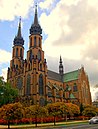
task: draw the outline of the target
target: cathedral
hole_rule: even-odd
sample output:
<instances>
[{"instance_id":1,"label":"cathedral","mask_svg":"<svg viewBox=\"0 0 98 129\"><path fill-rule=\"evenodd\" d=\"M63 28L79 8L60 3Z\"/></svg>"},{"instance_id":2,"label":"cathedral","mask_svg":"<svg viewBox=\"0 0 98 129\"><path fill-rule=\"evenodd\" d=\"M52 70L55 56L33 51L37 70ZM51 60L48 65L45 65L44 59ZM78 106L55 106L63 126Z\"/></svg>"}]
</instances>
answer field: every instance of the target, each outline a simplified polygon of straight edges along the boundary
<instances>
[{"instance_id":1,"label":"cathedral","mask_svg":"<svg viewBox=\"0 0 98 129\"><path fill-rule=\"evenodd\" d=\"M21 20L20 18L17 34L13 41L12 54L12 58L10 62L10 67L8 67L7 76L7 81L14 87L18 89L18 95L24 98L24 100L28 99L33 101L33 104L39 104L43 106L47 103L62 102L70 102L74 103L78 105L82 103L83 104L92 104L91 97L89 80L87 75L84 69L84 66L79 69L66 73L65 74L63 68L63 64L61 56L60 55L59 67L58 65L59 73L49 70L47 66L47 62L45 58L44 57L44 52L42 48L42 29L38 21L37 12L37 7L35 8L34 21L32 25L31 24L29 39L29 48L27 52L27 56L25 60L24 57L24 40L21 33Z\"/></svg>"}]
</instances>

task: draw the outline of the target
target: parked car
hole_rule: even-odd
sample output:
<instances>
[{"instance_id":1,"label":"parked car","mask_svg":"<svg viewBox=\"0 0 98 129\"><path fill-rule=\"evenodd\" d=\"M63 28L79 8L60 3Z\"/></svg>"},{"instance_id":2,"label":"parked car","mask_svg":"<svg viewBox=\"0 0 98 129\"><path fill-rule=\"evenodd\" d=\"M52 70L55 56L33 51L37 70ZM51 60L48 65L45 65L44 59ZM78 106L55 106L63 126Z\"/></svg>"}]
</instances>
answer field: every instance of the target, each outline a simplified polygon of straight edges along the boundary
<instances>
[{"instance_id":1,"label":"parked car","mask_svg":"<svg viewBox=\"0 0 98 129\"><path fill-rule=\"evenodd\" d=\"M97 124L98 122L98 116L94 116L96 117L92 117L89 121L89 124Z\"/></svg>"}]
</instances>

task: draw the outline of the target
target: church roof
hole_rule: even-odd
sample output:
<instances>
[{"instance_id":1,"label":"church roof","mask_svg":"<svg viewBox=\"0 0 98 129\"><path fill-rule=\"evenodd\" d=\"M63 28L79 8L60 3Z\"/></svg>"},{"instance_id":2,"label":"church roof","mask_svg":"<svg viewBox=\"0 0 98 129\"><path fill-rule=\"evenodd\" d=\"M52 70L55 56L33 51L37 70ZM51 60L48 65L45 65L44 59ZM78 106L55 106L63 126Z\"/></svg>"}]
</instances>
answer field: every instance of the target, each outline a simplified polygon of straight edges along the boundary
<instances>
[{"instance_id":1,"label":"church roof","mask_svg":"<svg viewBox=\"0 0 98 129\"><path fill-rule=\"evenodd\" d=\"M61 75L58 73L48 70L48 78L54 80L61 81Z\"/></svg>"},{"instance_id":2,"label":"church roof","mask_svg":"<svg viewBox=\"0 0 98 129\"><path fill-rule=\"evenodd\" d=\"M63 82L66 82L76 80L78 79L79 71L80 70L76 70L68 73L65 73L63 76Z\"/></svg>"}]
</instances>

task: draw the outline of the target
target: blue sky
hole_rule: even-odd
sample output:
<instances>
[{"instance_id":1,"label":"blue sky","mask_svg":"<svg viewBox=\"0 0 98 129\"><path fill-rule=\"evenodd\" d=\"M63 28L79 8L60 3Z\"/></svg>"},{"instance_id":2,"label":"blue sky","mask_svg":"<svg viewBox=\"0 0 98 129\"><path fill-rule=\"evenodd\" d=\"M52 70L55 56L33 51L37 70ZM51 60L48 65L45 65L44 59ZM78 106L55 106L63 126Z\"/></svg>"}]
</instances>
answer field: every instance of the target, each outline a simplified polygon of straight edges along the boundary
<instances>
[{"instance_id":1,"label":"blue sky","mask_svg":"<svg viewBox=\"0 0 98 129\"><path fill-rule=\"evenodd\" d=\"M48 65L48 69L58 72L60 54L62 56L64 67L64 72L72 71L81 68L81 66L84 66L85 71L86 71L89 78L91 90L93 98L97 95L98 91L93 88L97 83L98 85L98 54L97 50L98 42L98 9L97 4L98 6L98 0L43 0L35 0L37 1L29 0L20 0L22 1L14 0L9 0L9 4L6 0L0 0L0 75L2 75L6 78L7 72L7 68L8 68L10 64L13 42L14 38L17 33L19 19L21 15L22 23L22 35L25 41L25 57L26 55L26 51L28 50L29 36L29 30L34 18L34 2L38 2L38 16L39 22L43 30L43 49L45 52L45 57L47 60Z\"/></svg>"}]
</instances>

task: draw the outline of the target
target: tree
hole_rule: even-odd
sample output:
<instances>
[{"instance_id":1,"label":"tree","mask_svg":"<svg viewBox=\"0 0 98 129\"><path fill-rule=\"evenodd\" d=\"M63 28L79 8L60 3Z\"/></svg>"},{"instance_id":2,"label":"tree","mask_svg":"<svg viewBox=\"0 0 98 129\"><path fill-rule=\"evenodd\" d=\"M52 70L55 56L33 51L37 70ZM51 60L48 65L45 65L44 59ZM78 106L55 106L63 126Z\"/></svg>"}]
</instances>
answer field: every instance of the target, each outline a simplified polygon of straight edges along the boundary
<instances>
[{"instance_id":1,"label":"tree","mask_svg":"<svg viewBox=\"0 0 98 129\"><path fill-rule=\"evenodd\" d=\"M3 77L0 77L0 107L5 104L11 103L15 102L15 101L18 96L18 90L14 88L13 89L9 83L4 81Z\"/></svg>"},{"instance_id":2,"label":"tree","mask_svg":"<svg viewBox=\"0 0 98 129\"><path fill-rule=\"evenodd\" d=\"M82 103L80 105L80 114L81 116L84 109L84 107Z\"/></svg>"},{"instance_id":3,"label":"tree","mask_svg":"<svg viewBox=\"0 0 98 129\"><path fill-rule=\"evenodd\" d=\"M41 118L48 115L48 110L46 108L39 105L33 105L29 107L26 107L25 110L25 117L28 118L35 118L35 123L37 128L37 118L40 117Z\"/></svg>"},{"instance_id":4,"label":"tree","mask_svg":"<svg viewBox=\"0 0 98 129\"><path fill-rule=\"evenodd\" d=\"M10 129L10 121L13 120L17 120L21 119L24 115L24 111L22 105L19 103L15 103L13 104L9 104L5 105L0 108L0 118L1 118L8 121L8 129Z\"/></svg>"},{"instance_id":5,"label":"tree","mask_svg":"<svg viewBox=\"0 0 98 129\"><path fill-rule=\"evenodd\" d=\"M56 123L56 116L57 116L61 115L60 104L60 102L55 102L57 103L48 104L47 107L49 115L54 117L54 126Z\"/></svg>"},{"instance_id":6,"label":"tree","mask_svg":"<svg viewBox=\"0 0 98 129\"><path fill-rule=\"evenodd\" d=\"M79 107L75 104L70 103L66 103L68 110L68 112L69 116L73 116L79 114L80 112L80 111Z\"/></svg>"},{"instance_id":7,"label":"tree","mask_svg":"<svg viewBox=\"0 0 98 129\"><path fill-rule=\"evenodd\" d=\"M91 105L86 105L84 108L83 115L86 116L91 117L97 115L97 108Z\"/></svg>"}]
</instances>

